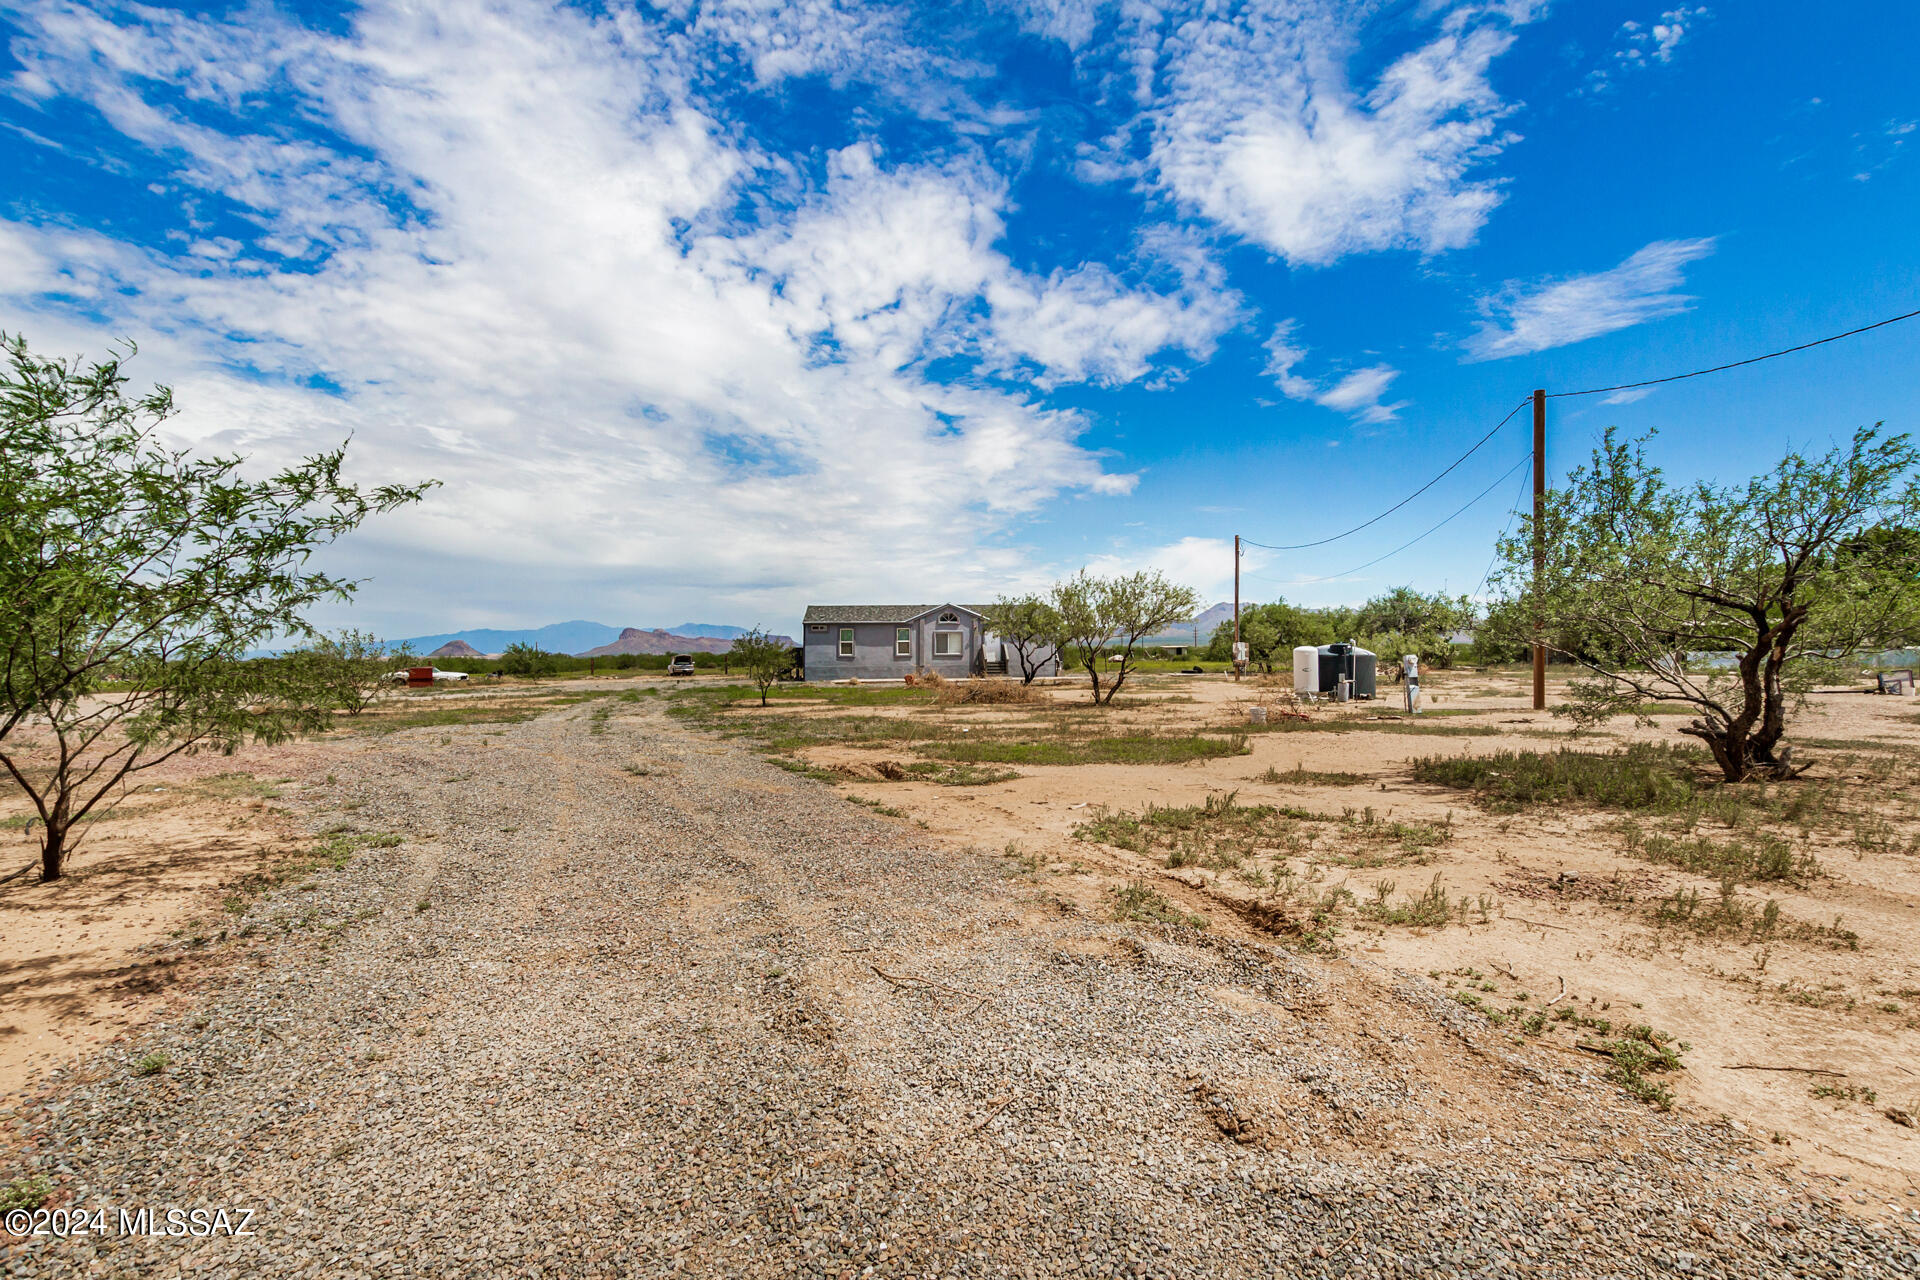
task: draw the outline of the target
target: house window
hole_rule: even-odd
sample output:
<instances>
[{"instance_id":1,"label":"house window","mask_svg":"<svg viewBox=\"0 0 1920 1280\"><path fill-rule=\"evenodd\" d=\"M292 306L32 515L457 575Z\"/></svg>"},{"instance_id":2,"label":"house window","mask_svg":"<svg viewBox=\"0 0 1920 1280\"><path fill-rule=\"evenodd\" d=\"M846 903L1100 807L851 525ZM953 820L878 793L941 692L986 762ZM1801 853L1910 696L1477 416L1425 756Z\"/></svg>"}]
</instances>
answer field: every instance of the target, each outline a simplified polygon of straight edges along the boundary
<instances>
[{"instance_id":1,"label":"house window","mask_svg":"<svg viewBox=\"0 0 1920 1280\"><path fill-rule=\"evenodd\" d=\"M950 611L941 613L937 620L940 623L957 623L959 620L955 613Z\"/></svg>"},{"instance_id":2,"label":"house window","mask_svg":"<svg viewBox=\"0 0 1920 1280\"><path fill-rule=\"evenodd\" d=\"M896 629L895 649L896 657L906 658L911 656L912 648L912 640L911 629L907 627L900 627Z\"/></svg>"},{"instance_id":3,"label":"house window","mask_svg":"<svg viewBox=\"0 0 1920 1280\"><path fill-rule=\"evenodd\" d=\"M964 633L956 631L936 631L934 635L934 654L935 658L956 659L963 656Z\"/></svg>"},{"instance_id":4,"label":"house window","mask_svg":"<svg viewBox=\"0 0 1920 1280\"><path fill-rule=\"evenodd\" d=\"M854 630L850 627L840 628L838 646L838 653L841 658L854 658Z\"/></svg>"}]
</instances>

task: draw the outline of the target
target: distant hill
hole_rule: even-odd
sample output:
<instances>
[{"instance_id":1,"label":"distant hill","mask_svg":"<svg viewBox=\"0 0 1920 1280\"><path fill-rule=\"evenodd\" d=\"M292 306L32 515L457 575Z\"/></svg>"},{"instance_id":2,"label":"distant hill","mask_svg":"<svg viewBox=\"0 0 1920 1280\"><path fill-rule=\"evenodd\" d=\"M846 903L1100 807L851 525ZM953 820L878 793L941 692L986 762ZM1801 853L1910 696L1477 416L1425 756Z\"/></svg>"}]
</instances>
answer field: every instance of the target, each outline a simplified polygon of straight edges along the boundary
<instances>
[{"instance_id":1,"label":"distant hill","mask_svg":"<svg viewBox=\"0 0 1920 1280\"><path fill-rule=\"evenodd\" d=\"M619 635L619 628L597 622L576 620L523 630L478 629L418 637L389 643L389 647L424 654L452 642L463 642L483 654L498 654L514 643L533 644L548 652L571 654L613 641Z\"/></svg>"},{"instance_id":2,"label":"distant hill","mask_svg":"<svg viewBox=\"0 0 1920 1280\"><path fill-rule=\"evenodd\" d=\"M614 641L583 652L577 656L599 657L626 654L664 654L697 652L722 653L732 648L732 638L671 632L658 628L647 630L630 627L623 630ZM772 637L790 646L796 643L789 637ZM742 628L725 628L736 635L746 633Z\"/></svg>"},{"instance_id":3,"label":"distant hill","mask_svg":"<svg viewBox=\"0 0 1920 1280\"><path fill-rule=\"evenodd\" d=\"M515 643L535 645L546 652L585 656L727 651L735 638L747 633L748 628L712 623L686 623L674 628L618 628L598 622L579 620L522 630L476 629L418 637L388 643L391 652L427 653L431 657L476 657L499 654ZM797 643L786 637L776 637L791 645Z\"/></svg>"},{"instance_id":4,"label":"distant hill","mask_svg":"<svg viewBox=\"0 0 1920 1280\"><path fill-rule=\"evenodd\" d=\"M740 627L721 624L695 623L688 622L665 629L673 634L685 637L704 637L731 640L747 633L749 629Z\"/></svg>"},{"instance_id":5,"label":"distant hill","mask_svg":"<svg viewBox=\"0 0 1920 1280\"><path fill-rule=\"evenodd\" d=\"M1209 642L1214 632L1220 625L1231 623L1234 611L1232 602L1216 603L1198 615L1190 623L1179 624L1162 633L1145 639L1142 643L1150 645L1195 644L1197 631L1197 644L1203 646ZM1242 600L1241 605L1242 612L1254 606L1252 601Z\"/></svg>"}]
</instances>

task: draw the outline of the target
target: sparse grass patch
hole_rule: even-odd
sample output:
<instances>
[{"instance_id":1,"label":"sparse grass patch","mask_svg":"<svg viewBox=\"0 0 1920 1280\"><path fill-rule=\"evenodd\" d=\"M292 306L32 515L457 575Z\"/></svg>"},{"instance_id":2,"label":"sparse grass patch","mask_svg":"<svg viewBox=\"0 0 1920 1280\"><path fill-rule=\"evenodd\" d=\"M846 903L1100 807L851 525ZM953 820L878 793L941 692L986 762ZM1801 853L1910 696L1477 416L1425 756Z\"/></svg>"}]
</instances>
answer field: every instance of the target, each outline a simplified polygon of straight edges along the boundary
<instances>
[{"instance_id":1,"label":"sparse grass patch","mask_svg":"<svg viewBox=\"0 0 1920 1280\"><path fill-rule=\"evenodd\" d=\"M906 775L912 780L925 781L947 786L972 786L989 785L1015 779L1023 776L1016 771L962 763L916 762L905 766Z\"/></svg>"},{"instance_id":2,"label":"sparse grass patch","mask_svg":"<svg viewBox=\"0 0 1920 1280\"><path fill-rule=\"evenodd\" d=\"M1691 1049L1690 1045L1645 1025L1629 1027L1622 1036L1600 1045L1583 1045L1606 1053L1612 1060L1607 1077L1636 1097L1662 1111L1672 1110L1673 1102L1671 1091L1658 1082L1648 1078L1650 1074L1662 1074L1682 1069L1680 1055Z\"/></svg>"},{"instance_id":3,"label":"sparse grass patch","mask_svg":"<svg viewBox=\"0 0 1920 1280\"><path fill-rule=\"evenodd\" d=\"M978 764L992 763L1035 766L1097 764L1178 764L1192 761L1247 754L1251 748L1242 735L1170 737L1138 734L1073 740L1038 741L943 741L923 748L924 753L959 762Z\"/></svg>"},{"instance_id":4,"label":"sparse grass patch","mask_svg":"<svg viewBox=\"0 0 1920 1280\"><path fill-rule=\"evenodd\" d=\"M1646 860L1670 865L1700 875L1732 877L1743 882L1764 882L1807 879L1819 874L1819 863L1810 852L1796 851L1786 838L1766 831L1720 840L1704 835L1677 837L1645 831L1636 824L1624 821L1619 827L1627 853Z\"/></svg>"},{"instance_id":5,"label":"sparse grass patch","mask_svg":"<svg viewBox=\"0 0 1920 1280\"><path fill-rule=\"evenodd\" d=\"M148 1077L159 1074L170 1063L170 1056L163 1051L155 1051L146 1054L135 1060L132 1065L133 1073L139 1077Z\"/></svg>"},{"instance_id":6,"label":"sparse grass patch","mask_svg":"<svg viewBox=\"0 0 1920 1280\"><path fill-rule=\"evenodd\" d=\"M1706 754L1692 747L1634 744L1611 752L1586 752L1565 748L1551 752L1501 750L1483 755L1421 757L1412 762L1413 780L1472 792L1487 807L1506 813L1537 805L1576 803L1641 812L1672 813L1688 805L1699 791L1698 772Z\"/></svg>"},{"instance_id":7,"label":"sparse grass patch","mask_svg":"<svg viewBox=\"0 0 1920 1280\"><path fill-rule=\"evenodd\" d=\"M881 816L903 819L909 816L905 811L887 805L880 801L866 798L848 793L847 799L851 802L870 809Z\"/></svg>"},{"instance_id":8,"label":"sparse grass patch","mask_svg":"<svg viewBox=\"0 0 1920 1280\"><path fill-rule=\"evenodd\" d=\"M1263 774L1257 775L1254 780L1272 784L1280 784L1332 786L1346 786L1365 785L1373 781L1369 776L1345 771L1319 771L1307 770L1302 763L1286 773L1270 766Z\"/></svg>"},{"instance_id":9,"label":"sparse grass patch","mask_svg":"<svg viewBox=\"0 0 1920 1280\"><path fill-rule=\"evenodd\" d=\"M1342 865L1371 866L1426 859L1428 850L1452 838L1451 824L1393 821L1372 810L1347 808L1338 816L1291 807L1240 804L1236 792L1210 794L1201 806L1151 807L1137 815L1100 810L1073 830L1074 837L1146 854L1164 852L1168 867L1199 865L1215 868L1235 868L1262 849L1313 857Z\"/></svg>"},{"instance_id":10,"label":"sparse grass patch","mask_svg":"<svg viewBox=\"0 0 1920 1280\"><path fill-rule=\"evenodd\" d=\"M53 1193L53 1184L46 1175L35 1174L13 1179L0 1188L0 1215L17 1210L33 1210L39 1208Z\"/></svg>"},{"instance_id":11,"label":"sparse grass patch","mask_svg":"<svg viewBox=\"0 0 1920 1280\"><path fill-rule=\"evenodd\" d=\"M1108 891L1113 903L1113 916L1116 921L1132 921L1168 924L1201 929L1206 928L1208 923L1204 917L1187 913L1181 910L1144 880L1137 879Z\"/></svg>"},{"instance_id":12,"label":"sparse grass patch","mask_svg":"<svg viewBox=\"0 0 1920 1280\"><path fill-rule=\"evenodd\" d=\"M1821 1083L1811 1086L1810 1095L1815 1098L1828 1098L1840 1103L1863 1102L1873 1105L1877 1103L1878 1098L1877 1091L1869 1087L1849 1084L1843 1085L1833 1085Z\"/></svg>"},{"instance_id":13,"label":"sparse grass patch","mask_svg":"<svg viewBox=\"0 0 1920 1280\"><path fill-rule=\"evenodd\" d=\"M1396 883L1386 879L1373 886L1373 900L1361 902L1360 914L1380 924L1419 927L1443 927L1452 917L1454 905L1440 875L1436 873L1426 890L1418 897L1409 896L1397 904L1390 902Z\"/></svg>"},{"instance_id":14,"label":"sparse grass patch","mask_svg":"<svg viewBox=\"0 0 1920 1280\"><path fill-rule=\"evenodd\" d=\"M497 703L476 703L465 706L433 707L406 710L387 714L372 712L356 718L347 727L361 733L381 735L410 729L488 723L520 723L530 720L541 710L548 709L544 704L502 701Z\"/></svg>"}]
</instances>

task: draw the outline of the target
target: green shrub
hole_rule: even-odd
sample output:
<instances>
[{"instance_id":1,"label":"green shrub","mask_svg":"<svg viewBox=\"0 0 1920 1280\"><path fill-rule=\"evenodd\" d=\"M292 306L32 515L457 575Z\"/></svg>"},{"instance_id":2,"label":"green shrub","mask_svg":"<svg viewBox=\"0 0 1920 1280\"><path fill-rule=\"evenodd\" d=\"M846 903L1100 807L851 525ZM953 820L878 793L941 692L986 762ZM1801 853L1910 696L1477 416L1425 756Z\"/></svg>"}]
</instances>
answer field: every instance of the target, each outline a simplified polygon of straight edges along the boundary
<instances>
[{"instance_id":1,"label":"green shrub","mask_svg":"<svg viewBox=\"0 0 1920 1280\"><path fill-rule=\"evenodd\" d=\"M1414 780L1471 791L1487 806L1508 812L1535 805L1577 803L1656 813L1674 812L1690 804L1699 790L1698 769L1706 754L1692 747L1634 744L1611 752L1584 752L1565 748L1551 752L1502 750L1490 754L1419 758L1412 762Z\"/></svg>"},{"instance_id":2,"label":"green shrub","mask_svg":"<svg viewBox=\"0 0 1920 1280\"><path fill-rule=\"evenodd\" d=\"M35 1174L15 1179L0 1188L0 1215L17 1210L31 1210L39 1208L52 1193L53 1185L50 1179L44 1175Z\"/></svg>"}]
</instances>

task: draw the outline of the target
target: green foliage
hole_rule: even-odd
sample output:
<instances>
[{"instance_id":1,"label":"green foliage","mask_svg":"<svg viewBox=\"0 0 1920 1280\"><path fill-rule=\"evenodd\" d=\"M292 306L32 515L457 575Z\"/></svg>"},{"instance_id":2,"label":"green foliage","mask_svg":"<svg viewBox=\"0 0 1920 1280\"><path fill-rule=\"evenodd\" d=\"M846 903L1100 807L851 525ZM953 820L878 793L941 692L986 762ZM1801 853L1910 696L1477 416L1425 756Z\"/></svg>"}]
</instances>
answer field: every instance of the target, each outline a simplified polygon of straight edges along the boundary
<instances>
[{"instance_id":1,"label":"green foliage","mask_svg":"<svg viewBox=\"0 0 1920 1280\"><path fill-rule=\"evenodd\" d=\"M1442 593L1424 594L1404 585L1367 601L1358 611L1351 630L1365 647L1376 653L1383 665L1397 663L1402 654L1416 653L1424 666L1450 667L1456 657L1451 635L1473 625L1473 610L1465 596L1450 597Z\"/></svg>"},{"instance_id":2,"label":"green foliage","mask_svg":"<svg viewBox=\"0 0 1920 1280\"><path fill-rule=\"evenodd\" d=\"M1411 762L1414 780L1471 791L1492 809L1511 811L1534 805L1577 803L1636 811L1671 813L1690 805L1699 790L1698 771L1705 758L1698 749L1633 743L1625 748L1603 753L1563 749L1552 752L1502 750L1487 754L1423 757Z\"/></svg>"},{"instance_id":3,"label":"green foliage","mask_svg":"<svg viewBox=\"0 0 1920 1280\"><path fill-rule=\"evenodd\" d=\"M1765 832L1729 840L1717 840L1705 835L1679 837L1643 832L1631 826L1625 831L1627 852L1647 860L1671 865L1697 874L1734 877L1747 882L1802 880L1819 873L1818 862L1810 853L1796 851L1784 837Z\"/></svg>"},{"instance_id":4,"label":"green foliage","mask_svg":"<svg viewBox=\"0 0 1920 1280\"><path fill-rule=\"evenodd\" d=\"M1335 834L1337 851L1327 859L1347 865L1379 865L1394 861L1426 861L1426 851L1452 838L1451 825L1386 820L1371 809L1348 809L1339 815L1317 813L1299 808L1240 804L1237 792L1210 794L1200 806L1149 806L1138 815L1100 810L1073 829L1073 837L1147 854L1164 852L1169 866L1197 865L1232 867L1261 848L1303 850L1312 842L1299 833L1302 824L1314 824Z\"/></svg>"},{"instance_id":5,"label":"green foliage","mask_svg":"<svg viewBox=\"0 0 1920 1280\"><path fill-rule=\"evenodd\" d=\"M1144 880L1134 879L1126 885L1108 891L1113 903L1114 920L1167 924L1198 929L1205 929L1208 923L1205 917L1182 911Z\"/></svg>"},{"instance_id":6,"label":"green foliage","mask_svg":"<svg viewBox=\"0 0 1920 1280\"><path fill-rule=\"evenodd\" d=\"M1242 607L1240 637L1248 646L1250 665L1265 672L1290 669L1293 648L1355 638L1382 659L1382 674L1405 653L1418 653L1423 663L1438 667L1451 666L1456 654L1450 635L1472 625L1473 615L1466 598L1418 592L1410 587L1399 587L1373 598L1356 610L1337 607L1318 609L1294 605L1282 600ZM1217 628L1203 656L1220 662L1231 658L1232 623Z\"/></svg>"},{"instance_id":7,"label":"green foliage","mask_svg":"<svg viewBox=\"0 0 1920 1280\"><path fill-rule=\"evenodd\" d=\"M559 656L545 651L535 644L524 642L517 642L507 646L503 652L497 668L502 674L529 677L551 676L559 670Z\"/></svg>"},{"instance_id":8,"label":"green foliage","mask_svg":"<svg viewBox=\"0 0 1920 1280\"><path fill-rule=\"evenodd\" d=\"M1534 517L1499 547L1503 566L1494 581L1505 597L1484 626L1525 640L1536 610L1547 620L1546 642L1608 684L1639 699L1685 703L1698 717L1680 730L1705 742L1729 782L1760 770L1787 777L1791 764L1780 754L1790 702L1841 657L1920 635L1920 587L1903 533L1920 521L1920 453L1907 435L1887 435L1876 427L1857 430L1848 444L1814 457L1790 452L1772 471L1739 485L1673 487L1647 459L1644 441L1627 442L1609 430L1591 460L1548 498L1539 534L1547 556L1537 582L1533 570ZM1735 666L1690 668L1688 654L1732 653Z\"/></svg>"},{"instance_id":9,"label":"green foliage","mask_svg":"<svg viewBox=\"0 0 1920 1280\"><path fill-rule=\"evenodd\" d=\"M265 479L246 480L239 456L198 457L163 447L156 433L174 407L166 388L130 398L118 356L93 364L35 358L21 338L0 334L0 674L0 761L40 814L42 878L58 879L71 849L74 824L123 795L128 776L188 750L234 750L247 739L275 742L326 724L340 701L336 688L309 662L247 659L245 654L280 639L317 640L304 612L321 601L347 599L356 584L311 569L313 553L359 526L367 517L417 501L430 485L358 488L341 480L346 446L318 454ZM37 751L43 725L54 749ZM36 731L23 743L19 731L32 720Z\"/></svg>"},{"instance_id":10,"label":"green foliage","mask_svg":"<svg viewBox=\"0 0 1920 1280\"><path fill-rule=\"evenodd\" d=\"M410 654L388 652L383 644L369 634L347 629L335 636L319 636L310 645L282 656L280 662L299 669L302 680L328 699L334 708L356 717L382 693L392 688L387 677L394 670L417 665Z\"/></svg>"},{"instance_id":11,"label":"green foliage","mask_svg":"<svg viewBox=\"0 0 1920 1280\"><path fill-rule=\"evenodd\" d=\"M1173 584L1155 570L1103 579L1083 571L1052 587L1045 603L1056 618L1056 633L1050 638L1064 657L1089 675L1095 705L1111 704L1133 668L1135 650L1140 641L1190 617L1199 609L1198 597L1191 589Z\"/></svg>"},{"instance_id":12,"label":"green foliage","mask_svg":"<svg viewBox=\"0 0 1920 1280\"><path fill-rule=\"evenodd\" d=\"M1009 673L1017 669L1023 684L1030 684L1055 650L1061 636L1062 618L1050 603L1036 595L1030 594L1012 598L1002 597L984 611L985 630L997 635L1009 654Z\"/></svg>"},{"instance_id":13,"label":"green foliage","mask_svg":"<svg viewBox=\"0 0 1920 1280\"><path fill-rule=\"evenodd\" d=\"M15 1210L31 1210L39 1208L53 1193L53 1184L47 1176L36 1174L14 1179L0 1188L0 1216Z\"/></svg>"},{"instance_id":14,"label":"green foliage","mask_svg":"<svg viewBox=\"0 0 1920 1280\"><path fill-rule=\"evenodd\" d=\"M170 1056L162 1050L145 1054L133 1062L133 1071L136 1076L145 1077L159 1074L170 1063Z\"/></svg>"},{"instance_id":15,"label":"green foliage","mask_svg":"<svg viewBox=\"0 0 1920 1280\"><path fill-rule=\"evenodd\" d=\"M1672 1072L1682 1069L1680 1055L1692 1047L1648 1026L1640 1025L1627 1028L1622 1036L1595 1046L1612 1058L1612 1062L1607 1074L1608 1078L1636 1097L1662 1111L1671 1110L1674 1101L1670 1090L1658 1082L1648 1078L1650 1074Z\"/></svg>"},{"instance_id":16,"label":"green foliage","mask_svg":"<svg viewBox=\"0 0 1920 1280\"><path fill-rule=\"evenodd\" d=\"M766 706L768 691L775 683L792 672L794 664L793 647L781 639L777 639L756 626L733 641L729 654L730 664L740 668L760 694L760 705Z\"/></svg>"},{"instance_id":17,"label":"green foliage","mask_svg":"<svg viewBox=\"0 0 1920 1280\"><path fill-rule=\"evenodd\" d=\"M1058 741L943 741L923 748L927 754L974 764L1051 765L1098 764L1175 764L1204 759L1247 754L1251 749L1243 735L1234 735L1223 738L1206 736L1164 737L1143 734Z\"/></svg>"}]
</instances>

